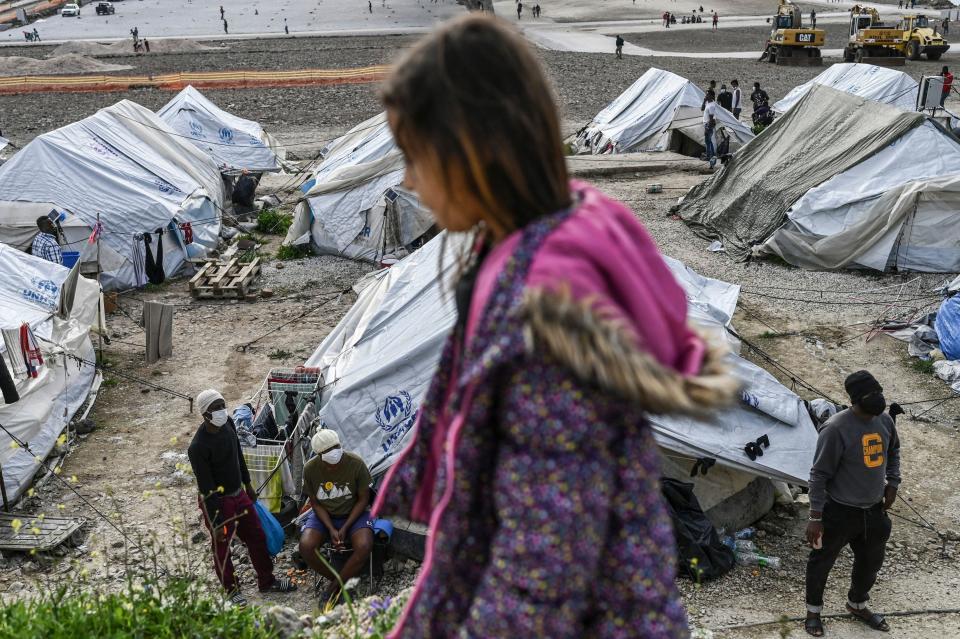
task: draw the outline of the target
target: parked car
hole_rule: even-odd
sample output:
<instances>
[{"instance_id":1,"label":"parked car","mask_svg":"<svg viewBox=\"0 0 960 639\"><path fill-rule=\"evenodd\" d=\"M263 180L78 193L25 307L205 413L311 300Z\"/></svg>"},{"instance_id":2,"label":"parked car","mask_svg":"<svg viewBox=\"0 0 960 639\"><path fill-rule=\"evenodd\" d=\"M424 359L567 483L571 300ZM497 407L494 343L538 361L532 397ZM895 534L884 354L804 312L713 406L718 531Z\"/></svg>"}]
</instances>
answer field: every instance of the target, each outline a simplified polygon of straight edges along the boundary
<instances>
[{"instance_id":1,"label":"parked car","mask_svg":"<svg viewBox=\"0 0 960 639\"><path fill-rule=\"evenodd\" d=\"M64 5L61 11L61 17L79 17L80 13L80 8L79 4L75 3L69 3Z\"/></svg>"},{"instance_id":2,"label":"parked car","mask_svg":"<svg viewBox=\"0 0 960 639\"><path fill-rule=\"evenodd\" d=\"M97 15L111 15L115 13L115 8L111 2L99 2L95 10Z\"/></svg>"}]
</instances>

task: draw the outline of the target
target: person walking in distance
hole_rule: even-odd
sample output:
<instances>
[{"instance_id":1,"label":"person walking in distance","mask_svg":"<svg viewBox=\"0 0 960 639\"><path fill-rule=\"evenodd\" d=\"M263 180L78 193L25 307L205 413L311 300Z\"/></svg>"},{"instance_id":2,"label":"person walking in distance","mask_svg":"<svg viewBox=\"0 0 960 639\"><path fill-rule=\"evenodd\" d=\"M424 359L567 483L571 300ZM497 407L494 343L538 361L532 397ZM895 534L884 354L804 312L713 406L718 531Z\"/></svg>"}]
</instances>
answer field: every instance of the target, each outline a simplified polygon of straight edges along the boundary
<instances>
[{"instance_id":1,"label":"person walking in distance","mask_svg":"<svg viewBox=\"0 0 960 639\"><path fill-rule=\"evenodd\" d=\"M716 31L718 27L718 22L719 18L718 13L714 9L712 16L712 31Z\"/></svg>"},{"instance_id":2,"label":"person walking in distance","mask_svg":"<svg viewBox=\"0 0 960 639\"><path fill-rule=\"evenodd\" d=\"M949 70L947 66L943 66L941 73L943 80L943 86L940 103L941 107L943 107L947 98L948 98L951 90L954 77L952 73Z\"/></svg>"},{"instance_id":3,"label":"person walking in distance","mask_svg":"<svg viewBox=\"0 0 960 639\"><path fill-rule=\"evenodd\" d=\"M227 34L229 33L228 28L228 24L227 20L224 19L223 22L223 29L225 34Z\"/></svg>"},{"instance_id":4,"label":"person walking in distance","mask_svg":"<svg viewBox=\"0 0 960 639\"><path fill-rule=\"evenodd\" d=\"M368 0L368 11L371 15L372 13L372 0Z\"/></svg>"},{"instance_id":5,"label":"person walking in distance","mask_svg":"<svg viewBox=\"0 0 960 639\"><path fill-rule=\"evenodd\" d=\"M742 110L742 93L737 79L733 79L731 82L732 92L732 100L731 111L736 119L738 119Z\"/></svg>"},{"instance_id":6,"label":"person walking in distance","mask_svg":"<svg viewBox=\"0 0 960 639\"><path fill-rule=\"evenodd\" d=\"M224 399L218 391L208 388L197 395L196 402L203 419L188 449L188 456L199 490L198 501L204 523L211 535L213 544L215 572L234 605L244 606L248 602L241 592L235 575L230 548L235 535L247 546L260 592L292 592L297 588L288 577L274 577L273 563L267 549L266 538L254 506L257 499L232 420L228 415Z\"/></svg>"},{"instance_id":7,"label":"person walking in distance","mask_svg":"<svg viewBox=\"0 0 960 639\"><path fill-rule=\"evenodd\" d=\"M222 20L224 20L225 14L224 7L221 5L219 8L221 19Z\"/></svg>"},{"instance_id":8,"label":"person walking in distance","mask_svg":"<svg viewBox=\"0 0 960 639\"><path fill-rule=\"evenodd\" d=\"M616 49L616 55L617 59L622 59L622 50L625 42L623 38L618 34L615 41Z\"/></svg>"},{"instance_id":9,"label":"person walking in distance","mask_svg":"<svg viewBox=\"0 0 960 639\"><path fill-rule=\"evenodd\" d=\"M521 19L522 14L523 4L522 2L518 2L517 5L517 12L518 20Z\"/></svg>"},{"instance_id":10,"label":"person walking in distance","mask_svg":"<svg viewBox=\"0 0 960 639\"><path fill-rule=\"evenodd\" d=\"M884 413L886 402L881 385L869 372L862 370L848 375L844 384L852 406L831 417L820 431L809 481L810 510L806 538L811 547L806 570L806 632L813 636L824 636L822 618L823 594L830 571L842 549L849 544L854 560L846 607L849 613L875 630L888 631L889 626L883 617L868 608L869 593L883 564L886 544L893 526L886 512L894 502L900 482L900 445L893 417Z\"/></svg>"},{"instance_id":11,"label":"person walking in distance","mask_svg":"<svg viewBox=\"0 0 960 639\"><path fill-rule=\"evenodd\" d=\"M679 639L690 635L675 583L675 541L658 483L658 453L646 415L710 411L736 398L738 385L718 364L724 358L688 327L686 298L646 230L630 210L589 184L568 178L559 118L547 78L524 36L500 19L472 13L444 24L405 54L381 89L387 120L408 167L407 181L444 230L475 234L458 251L466 266L449 286L457 317L408 445L385 476L372 511L430 523L425 562L404 613L391 635L395 639L474 637Z\"/></svg>"}]
</instances>

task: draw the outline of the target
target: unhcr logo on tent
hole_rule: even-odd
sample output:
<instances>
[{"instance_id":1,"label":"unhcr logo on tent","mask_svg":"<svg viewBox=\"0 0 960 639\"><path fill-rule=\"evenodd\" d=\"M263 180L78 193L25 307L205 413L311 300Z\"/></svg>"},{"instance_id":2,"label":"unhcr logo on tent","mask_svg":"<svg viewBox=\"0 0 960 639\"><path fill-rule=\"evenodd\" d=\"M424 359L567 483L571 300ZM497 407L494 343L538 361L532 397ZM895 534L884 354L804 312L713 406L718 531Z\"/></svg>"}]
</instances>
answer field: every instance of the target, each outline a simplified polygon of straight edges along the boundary
<instances>
[{"instance_id":1,"label":"unhcr logo on tent","mask_svg":"<svg viewBox=\"0 0 960 639\"><path fill-rule=\"evenodd\" d=\"M58 303L59 286L51 280L36 278L31 278L31 284L32 288L25 288L21 291L21 295L27 300L51 309L55 308Z\"/></svg>"},{"instance_id":2,"label":"unhcr logo on tent","mask_svg":"<svg viewBox=\"0 0 960 639\"><path fill-rule=\"evenodd\" d=\"M417 413L413 406L411 394L402 389L397 395L387 397L382 407L378 406L375 416L375 420L381 429L390 435L381 442L381 449L387 454L397 444L412 427L415 421Z\"/></svg>"},{"instance_id":3,"label":"unhcr logo on tent","mask_svg":"<svg viewBox=\"0 0 960 639\"><path fill-rule=\"evenodd\" d=\"M219 130L219 137L222 142L227 143L232 143L234 134L231 128L224 127Z\"/></svg>"},{"instance_id":4,"label":"unhcr logo on tent","mask_svg":"<svg viewBox=\"0 0 960 639\"><path fill-rule=\"evenodd\" d=\"M199 138L203 136L203 128L201 124L195 121L191 121L189 125L191 135L195 137Z\"/></svg>"}]
</instances>

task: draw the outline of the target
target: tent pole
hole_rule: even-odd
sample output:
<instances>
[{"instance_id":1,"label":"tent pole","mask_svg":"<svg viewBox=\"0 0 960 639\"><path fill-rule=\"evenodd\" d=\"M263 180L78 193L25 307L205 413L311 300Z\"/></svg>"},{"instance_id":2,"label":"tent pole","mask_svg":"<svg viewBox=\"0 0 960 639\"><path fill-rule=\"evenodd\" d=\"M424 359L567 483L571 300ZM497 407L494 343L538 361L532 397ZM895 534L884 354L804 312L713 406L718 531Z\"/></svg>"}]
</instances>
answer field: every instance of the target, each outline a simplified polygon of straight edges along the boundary
<instances>
[{"instance_id":1,"label":"tent pole","mask_svg":"<svg viewBox=\"0 0 960 639\"><path fill-rule=\"evenodd\" d=\"M0 466L0 493L2 493L2 498L3 508L6 513L10 511L7 494L3 477L2 470L2 466Z\"/></svg>"},{"instance_id":2,"label":"tent pole","mask_svg":"<svg viewBox=\"0 0 960 639\"><path fill-rule=\"evenodd\" d=\"M103 366L103 328L105 325L105 319L102 315L103 309L103 295L102 286L100 282L101 276L100 235L103 233L100 225L100 214L98 211L96 226L97 260L97 280L100 298L100 302L98 305L98 364Z\"/></svg>"}]
</instances>

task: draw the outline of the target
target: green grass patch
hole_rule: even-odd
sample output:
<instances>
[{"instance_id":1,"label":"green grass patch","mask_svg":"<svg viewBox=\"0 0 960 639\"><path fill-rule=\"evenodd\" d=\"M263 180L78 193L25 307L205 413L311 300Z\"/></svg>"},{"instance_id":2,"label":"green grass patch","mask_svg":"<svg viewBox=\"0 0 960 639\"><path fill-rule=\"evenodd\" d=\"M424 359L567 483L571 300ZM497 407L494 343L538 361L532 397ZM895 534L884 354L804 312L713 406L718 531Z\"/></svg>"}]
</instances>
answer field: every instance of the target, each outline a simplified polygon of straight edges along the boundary
<instances>
[{"instance_id":1,"label":"green grass patch","mask_svg":"<svg viewBox=\"0 0 960 639\"><path fill-rule=\"evenodd\" d=\"M933 359L927 360L916 358L910 359L910 367L916 372L928 375L934 375L934 363Z\"/></svg>"},{"instance_id":2,"label":"green grass patch","mask_svg":"<svg viewBox=\"0 0 960 639\"><path fill-rule=\"evenodd\" d=\"M278 248L276 254L276 258L280 260L287 260L300 259L308 256L312 254L310 247L307 243L302 245L283 245Z\"/></svg>"},{"instance_id":3,"label":"green grass patch","mask_svg":"<svg viewBox=\"0 0 960 639\"><path fill-rule=\"evenodd\" d=\"M269 358L275 360L285 360L291 357L293 353L280 348L278 348L271 351L268 355Z\"/></svg>"},{"instance_id":4,"label":"green grass patch","mask_svg":"<svg viewBox=\"0 0 960 639\"><path fill-rule=\"evenodd\" d=\"M272 209L265 209L258 214L256 230L261 233L277 235L285 235L287 231L292 223L292 216L283 212Z\"/></svg>"},{"instance_id":5,"label":"green grass patch","mask_svg":"<svg viewBox=\"0 0 960 639\"><path fill-rule=\"evenodd\" d=\"M83 589L78 586L64 586L33 599L16 601L0 607L0 637L43 637L47 639L73 639L81 637L139 638L169 639L185 637L200 639L229 637L233 639L272 639L277 637L256 608L239 609L226 606L222 598L197 585L195 580L177 579L128 587L120 592L109 594Z\"/></svg>"}]
</instances>

